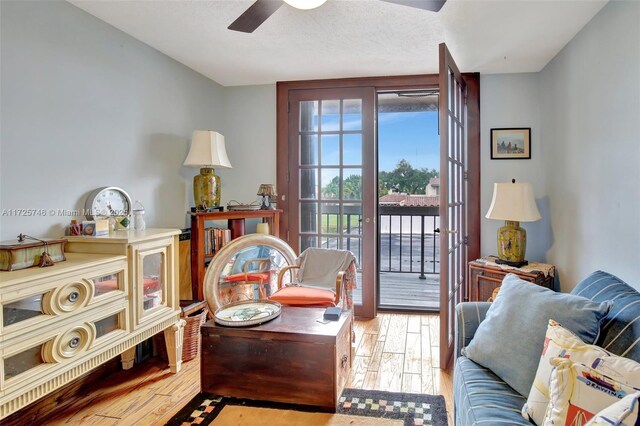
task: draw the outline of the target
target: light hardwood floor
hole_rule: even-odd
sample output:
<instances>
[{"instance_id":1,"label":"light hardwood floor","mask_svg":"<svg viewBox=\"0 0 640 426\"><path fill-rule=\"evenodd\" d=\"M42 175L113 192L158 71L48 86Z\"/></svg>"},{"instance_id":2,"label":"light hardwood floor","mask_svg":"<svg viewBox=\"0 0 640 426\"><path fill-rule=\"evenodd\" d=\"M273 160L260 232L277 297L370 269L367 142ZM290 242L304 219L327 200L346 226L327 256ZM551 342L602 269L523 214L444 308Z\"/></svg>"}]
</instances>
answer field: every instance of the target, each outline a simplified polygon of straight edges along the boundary
<instances>
[{"instance_id":1,"label":"light hardwood floor","mask_svg":"<svg viewBox=\"0 0 640 426\"><path fill-rule=\"evenodd\" d=\"M445 398L449 420L449 425L453 425L453 401L452 372L439 369L439 318L437 314L417 314L379 313L375 319L367 321L355 321L354 328L356 335L356 353L347 387L351 388L413 393L442 394Z\"/></svg>"},{"instance_id":2,"label":"light hardwood floor","mask_svg":"<svg viewBox=\"0 0 640 426\"><path fill-rule=\"evenodd\" d=\"M200 362L199 357L183 364L183 370L176 375L170 373L165 363L153 358L127 371L123 371L87 386L79 384L57 393L1 422L3 426L31 424L48 425L162 425L200 391ZM449 425L453 425L452 414L452 374L438 368L438 341L439 320L436 314L413 315L389 313L380 313L377 318L367 321L355 321L356 349L352 370L347 387L398 392L441 394L445 396L449 420Z\"/></svg>"}]
</instances>

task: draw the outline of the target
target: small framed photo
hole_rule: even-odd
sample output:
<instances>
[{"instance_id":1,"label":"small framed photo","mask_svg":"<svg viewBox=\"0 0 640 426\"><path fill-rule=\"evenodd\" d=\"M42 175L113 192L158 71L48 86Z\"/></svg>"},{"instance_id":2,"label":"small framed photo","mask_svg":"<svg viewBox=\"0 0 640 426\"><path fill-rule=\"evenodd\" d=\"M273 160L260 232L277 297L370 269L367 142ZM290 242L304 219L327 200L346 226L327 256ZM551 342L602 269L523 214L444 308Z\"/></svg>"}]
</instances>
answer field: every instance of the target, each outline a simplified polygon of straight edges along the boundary
<instances>
[{"instance_id":1,"label":"small framed photo","mask_svg":"<svg viewBox=\"0 0 640 426\"><path fill-rule=\"evenodd\" d=\"M491 131L491 159L531 159L531 128L493 128Z\"/></svg>"}]
</instances>

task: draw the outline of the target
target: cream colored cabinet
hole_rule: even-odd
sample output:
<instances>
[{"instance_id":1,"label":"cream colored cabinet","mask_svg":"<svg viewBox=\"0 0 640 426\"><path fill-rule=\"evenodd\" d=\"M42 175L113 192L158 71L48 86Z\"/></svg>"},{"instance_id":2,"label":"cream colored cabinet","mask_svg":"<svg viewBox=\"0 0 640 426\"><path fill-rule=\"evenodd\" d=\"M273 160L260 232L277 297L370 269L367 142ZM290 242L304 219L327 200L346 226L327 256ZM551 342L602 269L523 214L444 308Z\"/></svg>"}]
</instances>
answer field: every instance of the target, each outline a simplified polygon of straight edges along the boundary
<instances>
[{"instance_id":1,"label":"cream colored cabinet","mask_svg":"<svg viewBox=\"0 0 640 426\"><path fill-rule=\"evenodd\" d=\"M0 272L0 412L1 419L116 356L121 355L123 368L130 368L133 364L135 345L157 333L164 330L171 371L176 373L181 369L182 337L184 321L180 319L177 283L177 230L150 229L145 231L119 231L103 237L70 237L66 248L67 260L46 268L31 268L10 272Z\"/></svg>"}]
</instances>

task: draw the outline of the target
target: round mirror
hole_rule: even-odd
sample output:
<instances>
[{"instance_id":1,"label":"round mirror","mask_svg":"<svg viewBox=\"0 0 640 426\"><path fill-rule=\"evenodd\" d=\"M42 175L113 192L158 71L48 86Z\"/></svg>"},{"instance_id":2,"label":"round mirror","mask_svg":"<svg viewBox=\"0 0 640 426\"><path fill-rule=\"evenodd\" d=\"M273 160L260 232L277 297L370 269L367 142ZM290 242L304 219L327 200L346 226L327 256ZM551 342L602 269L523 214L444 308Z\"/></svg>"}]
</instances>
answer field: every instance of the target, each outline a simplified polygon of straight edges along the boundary
<instances>
[{"instance_id":1,"label":"round mirror","mask_svg":"<svg viewBox=\"0 0 640 426\"><path fill-rule=\"evenodd\" d=\"M277 280L279 271L284 267L294 264L296 256L293 250L282 240L273 236L260 234L249 234L236 239L219 250L208 267L204 279L204 292L206 300L212 312L231 303L268 299L271 294L277 290Z\"/></svg>"}]
</instances>

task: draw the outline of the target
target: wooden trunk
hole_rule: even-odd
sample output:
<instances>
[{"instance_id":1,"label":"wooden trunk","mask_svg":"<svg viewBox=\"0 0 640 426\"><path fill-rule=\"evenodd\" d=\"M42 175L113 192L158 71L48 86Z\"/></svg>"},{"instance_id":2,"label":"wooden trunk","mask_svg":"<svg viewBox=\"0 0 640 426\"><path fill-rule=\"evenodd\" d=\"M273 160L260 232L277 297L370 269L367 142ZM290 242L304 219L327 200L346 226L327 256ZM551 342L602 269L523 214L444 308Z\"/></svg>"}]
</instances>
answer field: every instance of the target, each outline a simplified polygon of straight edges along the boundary
<instances>
[{"instance_id":1,"label":"wooden trunk","mask_svg":"<svg viewBox=\"0 0 640 426\"><path fill-rule=\"evenodd\" d=\"M211 320L202 326L202 347L201 368L202 390L216 394L234 397L317 406L326 411L335 411L338 399L344 387L350 371L351 355L352 316L350 312L343 313L339 321L323 324L317 321L323 317L324 308L301 308L283 306L281 315L270 322L257 326L237 328L220 326Z\"/></svg>"}]
</instances>

